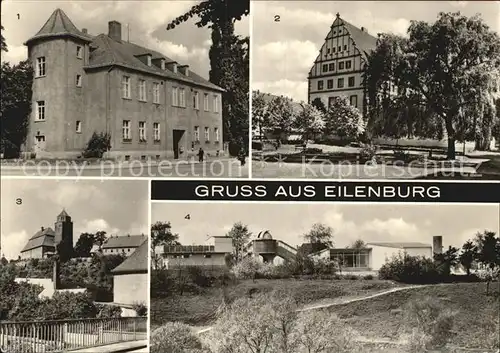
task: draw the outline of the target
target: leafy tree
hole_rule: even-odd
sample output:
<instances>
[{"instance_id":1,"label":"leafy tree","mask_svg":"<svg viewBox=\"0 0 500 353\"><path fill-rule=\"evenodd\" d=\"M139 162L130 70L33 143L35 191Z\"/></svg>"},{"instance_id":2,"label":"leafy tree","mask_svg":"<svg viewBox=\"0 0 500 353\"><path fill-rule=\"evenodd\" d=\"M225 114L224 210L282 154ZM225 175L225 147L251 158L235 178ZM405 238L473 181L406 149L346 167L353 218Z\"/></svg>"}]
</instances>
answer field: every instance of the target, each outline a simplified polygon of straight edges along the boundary
<instances>
[{"instance_id":1,"label":"leafy tree","mask_svg":"<svg viewBox=\"0 0 500 353\"><path fill-rule=\"evenodd\" d=\"M319 98L315 98L311 103L311 105L315 107L317 109L324 114L326 114L327 110L327 109L325 105L322 100L318 97Z\"/></svg>"},{"instance_id":2,"label":"leafy tree","mask_svg":"<svg viewBox=\"0 0 500 353\"><path fill-rule=\"evenodd\" d=\"M226 235L232 239L233 251L233 256L235 263L240 262L243 258L243 251L245 246L248 242L252 234L249 230L247 225L240 222L236 222L232 227Z\"/></svg>"},{"instance_id":3,"label":"leafy tree","mask_svg":"<svg viewBox=\"0 0 500 353\"><path fill-rule=\"evenodd\" d=\"M480 17L474 16L469 18L456 13L440 13L437 21L432 24L420 21L412 21L406 38L382 35L375 52L370 58L367 73L365 78L371 104L381 100L377 97L381 94L387 98L388 94L383 94L384 88L401 103L410 102L424 108L425 115L431 119L438 116L445 128L448 141L447 158L455 159L455 142L464 140L473 129L475 137L486 141L491 138L491 131L495 122L491 113L484 114L486 108L494 110L494 100L500 76L500 39L497 33L490 30ZM393 84L398 88L394 91L390 88ZM396 125L402 125L400 120ZM407 119L402 121L408 123Z\"/></svg>"},{"instance_id":4,"label":"leafy tree","mask_svg":"<svg viewBox=\"0 0 500 353\"><path fill-rule=\"evenodd\" d=\"M3 51L8 52L8 50L7 46L6 41L3 35L4 28L2 24L0 27L0 50Z\"/></svg>"},{"instance_id":5,"label":"leafy tree","mask_svg":"<svg viewBox=\"0 0 500 353\"><path fill-rule=\"evenodd\" d=\"M496 233L491 231L486 230L482 233L477 233L475 241L475 244L477 248L477 260L485 266L493 270L500 265L500 237L496 237Z\"/></svg>"},{"instance_id":6,"label":"leafy tree","mask_svg":"<svg viewBox=\"0 0 500 353\"><path fill-rule=\"evenodd\" d=\"M83 158L102 158L105 152L109 151L111 148L111 135L108 133L99 133L94 132L87 144L82 154Z\"/></svg>"},{"instance_id":7,"label":"leafy tree","mask_svg":"<svg viewBox=\"0 0 500 353\"><path fill-rule=\"evenodd\" d=\"M18 157L22 146L26 140L29 116L31 111L32 85L33 79L33 71L30 63L26 60L12 66L7 62L3 62L1 66L0 95L0 129L1 133L0 150L6 158L11 158Z\"/></svg>"},{"instance_id":8,"label":"leafy tree","mask_svg":"<svg viewBox=\"0 0 500 353\"><path fill-rule=\"evenodd\" d=\"M334 97L330 103L325 119L325 133L329 135L336 135L343 139L358 139L363 133L365 129L365 124L362 115L358 109L350 104L349 100L345 97L341 96L342 97Z\"/></svg>"},{"instance_id":9,"label":"leafy tree","mask_svg":"<svg viewBox=\"0 0 500 353\"><path fill-rule=\"evenodd\" d=\"M249 0L240 1L220 0L205 0L194 6L186 13L176 18L168 25L167 30L172 29L193 17L197 16L200 20L195 24L199 27L210 27L212 32L212 44L209 54L211 66L210 75L210 82L224 88L222 106L222 111L224 127L224 141L229 142L230 153L236 156L242 148L248 151L248 141L249 127L248 123L249 81L249 37L241 38L234 34L234 22L249 14Z\"/></svg>"},{"instance_id":10,"label":"leafy tree","mask_svg":"<svg viewBox=\"0 0 500 353\"><path fill-rule=\"evenodd\" d=\"M325 246L329 248L333 247L333 235L334 231L331 227L321 223L315 223L309 232L303 235L305 241L314 245Z\"/></svg>"},{"instance_id":11,"label":"leafy tree","mask_svg":"<svg viewBox=\"0 0 500 353\"><path fill-rule=\"evenodd\" d=\"M271 114L270 119L270 126L272 130L274 135L281 139L286 135L290 133L295 114L293 108L291 99L283 96L276 96L269 102L268 106L268 110Z\"/></svg>"},{"instance_id":12,"label":"leafy tree","mask_svg":"<svg viewBox=\"0 0 500 353\"><path fill-rule=\"evenodd\" d=\"M252 125L257 131L261 140L265 130L269 129L270 125L270 113L268 108L268 104L265 98L264 99L264 94L259 91L253 91L252 96Z\"/></svg>"},{"instance_id":13,"label":"leafy tree","mask_svg":"<svg viewBox=\"0 0 500 353\"><path fill-rule=\"evenodd\" d=\"M154 330L151 334L151 353L162 353L166 352L173 353L183 353L187 352L192 353L202 353L202 343L200 339L192 329L187 325L177 322L172 323L168 323Z\"/></svg>"},{"instance_id":14,"label":"leafy tree","mask_svg":"<svg viewBox=\"0 0 500 353\"><path fill-rule=\"evenodd\" d=\"M79 237L76 244L74 250L76 258L77 257L90 257L91 251L94 244L94 235L95 234L83 232Z\"/></svg>"},{"instance_id":15,"label":"leafy tree","mask_svg":"<svg viewBox=\"0 0 500 353\"><path fill-rule=\"evenodd\" d=\"M439 254L435 254L434 259L438 265L438 271L443 275L448 276L451 272L451 268L455 267L458 263L458 254L459 250L454 247L450 246L445 252Z\"/></svg>"},{"instance_id":16,"label":"leafy tree","mask_svg":"<svg viewBox=\"0 0 500 353\"><path fill-rule=\"evenodd\" d=\"M463 244L461 253L460 253L459 257L459 261L466 271L467 275L470 275L470 271L474 262L474 261L477 257L477 246L471 241L469 240Z\"/></svg>"},{"instance_id":17,"label":"leafy tree","mask_svg":"<svg viewBox=\"0 0 500 353\"><path fill-rule=\"evenodd\" d=\"M157 263L156 247L160 246L169 245L178 245L178 234L172 233L171 222L166 222L158 221L151 225L151 238L150 243L154 269L156 269L158 264Z\"/></svg>"},{"instance_id":18,"label":"leafy tree","mask_svg":"<svg viewBox=\"0 0 500 353\"><path fill-rule=\"evenodd\" d=\"M350 248L355 249L365 249L366 247L366 243L361 239L357 239L351 244Z\"/></svg>"},{"instance_id":19,"label":"leafy tree","mask_svg":"<svg viewBox=\"0 0 500 353\"><path fill-rule=\"evenodd\" d=\"M308 140L313 139L319 134L323 131L325 124L323 119L323 115L320 110L311 105L307 104L301 104L302 109L295 117L293 122L293 126L297 131L301 133L304 143L307 143Z\"/></svg>"}]
</instances>

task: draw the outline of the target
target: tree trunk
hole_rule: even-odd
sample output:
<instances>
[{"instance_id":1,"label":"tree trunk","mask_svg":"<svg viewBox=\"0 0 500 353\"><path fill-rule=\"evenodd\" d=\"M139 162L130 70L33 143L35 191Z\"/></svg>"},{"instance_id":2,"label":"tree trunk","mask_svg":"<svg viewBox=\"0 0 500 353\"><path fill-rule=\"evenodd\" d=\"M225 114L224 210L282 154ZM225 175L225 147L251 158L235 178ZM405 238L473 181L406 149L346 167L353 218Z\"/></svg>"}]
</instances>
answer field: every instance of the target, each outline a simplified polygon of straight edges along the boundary
<instances>
[{"instance_id":1,"label":"tree trunk","mask_svg":"<svg viewBox=\"0 0 500 353\"><path fill-rule=\"evenodd\" d=\"M455 139L452 137L448 137L448 141L447 158L449 160L453 160L456 158L455 145Z\"/></svg>"}]
</instances>

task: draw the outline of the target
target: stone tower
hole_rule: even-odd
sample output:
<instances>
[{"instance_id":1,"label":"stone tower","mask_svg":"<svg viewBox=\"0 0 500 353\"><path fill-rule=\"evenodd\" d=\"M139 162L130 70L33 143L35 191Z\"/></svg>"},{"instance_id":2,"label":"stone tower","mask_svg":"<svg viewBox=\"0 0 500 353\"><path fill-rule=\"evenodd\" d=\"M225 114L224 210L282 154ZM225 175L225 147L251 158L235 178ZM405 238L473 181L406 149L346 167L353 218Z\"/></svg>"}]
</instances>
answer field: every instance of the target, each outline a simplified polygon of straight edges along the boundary
<instances>
[{"instance_id":1,"label":"stone tower","mask_svg":"<svg viewBox=\"0 0 500 353\"><path fill-rule=\"evenodd\" d=\"M36 35L27 40L25 44L28 49L28 59L32 64L34 71L32 103L32 109L28 126L28 133L24 150L29 153L35 153L37 158L50 157L69 157L72 151L81 151L79 137L81 130L85 128L84 120L84 107L85 101L82 89L85 85L86 80L84 66L88 65L90 45L92 39L85 31L78 30L65 13L60 9L56 9Z\"/></svg>"},{"instance_id":2,"label":"stone tower","mask_svg":"<svg viewBox=\"0 0 500 353\"><path fill-rule=\"evenodd\" d=\"M67 259L72 257L73 253L73 223L70 216L69 216L64 209L57 217L55 224L55 228L54 245L56 247L56 251L58 250L59 254L58 254L61 259Z\"/></svg>"}]
</instances>

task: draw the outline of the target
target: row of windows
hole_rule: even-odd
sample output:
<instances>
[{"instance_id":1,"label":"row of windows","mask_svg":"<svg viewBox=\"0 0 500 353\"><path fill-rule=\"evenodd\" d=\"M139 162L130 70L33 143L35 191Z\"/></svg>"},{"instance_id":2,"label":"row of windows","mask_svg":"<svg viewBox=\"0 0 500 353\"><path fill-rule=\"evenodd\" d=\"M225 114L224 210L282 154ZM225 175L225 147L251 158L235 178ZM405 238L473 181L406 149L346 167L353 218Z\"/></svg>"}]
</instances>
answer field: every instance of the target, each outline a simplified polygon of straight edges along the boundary
<instances>
[{"instance_id":1,"label":"row of windows","mask_svg":"<svg viewBox=\"0 0 500 353\"><path fill-rule=\"evenodd\" d=\"M349 98L350 104L355 107L358 108L358 96L356 95L351 95ZM333 100L337 97L329 97L328 106L331 106L333 102Z\"/></svg>"},{"instance_id":2,"label":"row of windows","mask_svg":"<svg viewBox=\"0 0 500 353\"><path fill-rule=\"evenodd\" d=\"M339 53L343 52L348 50L348 45L346 44L342 45L344 46L340 45L337 47L327 48L327 54L332 54L336 53L336 50Z\"/></svg>"},{"instance_id":3,"label":"row of windows","mask_svg":"<svg viewBox=\"0 0 500 353\"><path fill-rule=\"evenodd\" d=\"M348 77L348 87L354 87L355 85L355 78L355 76ZM334 89L334 80L332 79L328 79L327 81L326 79L327 85L327 89ZM338 78L337 81L337 87L335 88L344 88L344 78ZM319 90L323 90L324 88L324 80L319 80L317 83L317 89Z\"/></svg>"},{"instance_id":4,"label":"row of windows","mask_svg":"<svg viewBox=\"0 0 500 353\"><path fill-rule=\"evenodd\" d=\"M122 127L122 140L129 142L132 140L132 135L131 120L123 120ZM140 142L147 142L147 123L144 121L138 121L139 139ZM154 121L153 126L153 142L160 142L160 123ZM195 125L194 132L194 140L199 142L200 138L200 127ZM219 142L220 135L219 132L219 128L213 128L214 140L215 142ZM204 133L205 141L210 141L210 128L205 126Z\"/></svg>"},{"instance_id":5,"label":"row of windows","mask_svg":"<svg viewBox=\"0 0 500 353\"><path fill-rule=\"evenodd\" d=\"M179 87L172 87L172 105L178 107L186 108L186 92L185 88ZM122 97L125 99L132 99L131 90L131 78L128 76L123 76L122 81ZM139 78L139 95L138 99L143 102L147 101L147 85L145 80ZM156 82L153 82L153 103L160 104L160 83ZM193 95L192 107L197 110L199 110L199 92L194 90ZM212 100L213 112L218 113L219 111L219 100L218 95L213 95ZM204 92L204 110L209 112L209 94Z\"/></svg>"},{"instance_id":6,"label":"row of windows","mask_svg":"<svg viewBox=\"0 0 500 353\"><path fill-rule=\"evenodd\" d=\"M352 68L352 61L350 60L346 60L344 61L339 61L338 64L338 70L344 70L344 67L347 71L348 70ZM323 64L322 67L322 73L335 71L335 63L330 63L328 64Z\"/></svg>"}]
</instances>

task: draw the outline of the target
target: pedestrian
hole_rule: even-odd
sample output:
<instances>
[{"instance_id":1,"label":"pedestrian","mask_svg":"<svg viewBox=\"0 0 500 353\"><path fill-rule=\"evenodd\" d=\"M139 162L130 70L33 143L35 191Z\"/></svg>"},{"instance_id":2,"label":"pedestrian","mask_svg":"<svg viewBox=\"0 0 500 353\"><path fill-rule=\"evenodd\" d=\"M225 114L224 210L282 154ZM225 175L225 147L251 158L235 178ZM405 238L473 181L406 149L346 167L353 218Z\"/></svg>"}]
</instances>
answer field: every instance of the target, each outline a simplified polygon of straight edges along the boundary
<instances>
[{"instance_id":1,"label":"pedestrian","mask_svg":"<svg viewBox=\"0 0 500 353\"><path fill-rule=\"evenodd\" d=\"M203 162L204 158L204 150L200 147L199 151L198 152L199 162Z\"/></svg>"},{"instance_id":2,"label":"pedestrian","mask_svg":"<svg viewBox=\"0 0 500 353\"><path fill-rule=\"evenodd\" d=\"M244 147L241 147L238 156L238 158L240 162L241 166L245 166L246 162L246 153Z\"/></svg>"}]
</instances>

